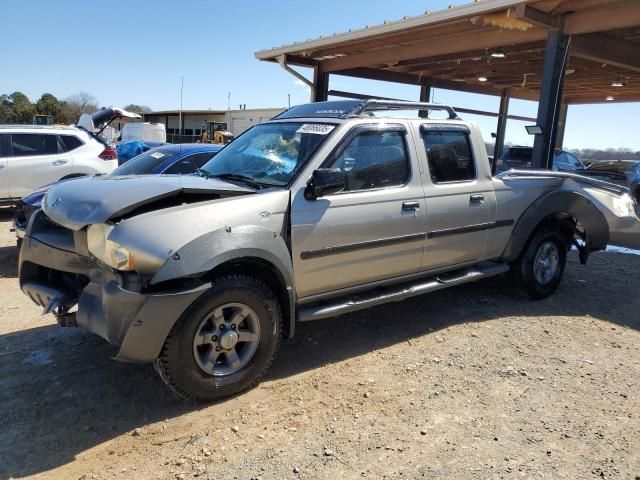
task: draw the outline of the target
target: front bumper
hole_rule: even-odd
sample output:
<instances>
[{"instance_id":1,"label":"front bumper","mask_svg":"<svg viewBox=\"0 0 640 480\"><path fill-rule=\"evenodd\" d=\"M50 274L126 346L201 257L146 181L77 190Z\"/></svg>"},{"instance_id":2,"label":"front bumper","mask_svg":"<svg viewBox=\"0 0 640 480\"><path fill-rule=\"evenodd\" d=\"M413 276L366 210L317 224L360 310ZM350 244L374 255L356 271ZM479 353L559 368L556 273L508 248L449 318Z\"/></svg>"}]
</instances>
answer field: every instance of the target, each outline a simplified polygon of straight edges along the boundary
<instances>
[{"instance_id":1,"label":"front bumper","mask_svg":"<svg viewBox=\"0 0 640 480\"><path fill-rule=\"evenodd\" d=\"M26 227L31 216L35 210L34 208L28 205L21 201L17 201L16 204L14 214L12 220L12 227L15 232L18 239L23 239L25 235Z\"/></svg>"},{"instance_id":2,"label":"front bumper","mask_svg":"<svg viewBox=\"0 0 640 480\"><path fill-rule=\"evenodd\" d=\"M20 239L24 239L25 233L25 229L20 226L17 224L12 219L12 229L15 233L17 238Z\"/></svg>"},{"instance_id":3,"label":"front bumper","mask_svg":"<svg viewBox=\"0 0 640 480\"><path fill-rule=\"evenodd\" d=\"M210 287L206 284L192 290L148 293L132 291L126 288L119 274L95 263L90 257L79 254L69 247L69 235L74 236L69 230L49 231L41 239L28 229L20 254L20 270L19 277L21 290L37 304L46 309L54 304L69 307L77 304L76 322L79 327L96 334L120 348L115 358L122 361L139 362L150 362L156 359L170 330L190 304Z\"/></svg>"}]
</instances>

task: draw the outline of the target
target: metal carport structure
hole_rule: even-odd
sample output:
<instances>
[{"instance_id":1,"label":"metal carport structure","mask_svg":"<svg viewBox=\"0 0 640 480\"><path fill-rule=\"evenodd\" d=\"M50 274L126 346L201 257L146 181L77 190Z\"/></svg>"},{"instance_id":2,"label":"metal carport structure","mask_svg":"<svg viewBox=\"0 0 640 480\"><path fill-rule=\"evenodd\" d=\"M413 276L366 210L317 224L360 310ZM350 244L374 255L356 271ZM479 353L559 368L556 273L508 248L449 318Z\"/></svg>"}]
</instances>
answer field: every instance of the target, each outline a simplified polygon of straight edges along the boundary
<instances>
[{"instance_id":1,"label":"metal carport structure","mask_svg":"<svg viewBox=\"0 0 640 480\"><path fill-rule=\"evenodd\" d=\"M262 51L255 53L259 60L276 62L310 86L313 101L325 101L329 95L362 98L360 94L329 90L330 75L340 75L420 86L420 100L428 100L431 89L436 88L500 96L500 107L497 113L458 109L463 112L497 116L496 157L503 149L507 118L526 119L508 115L509 99L514 98L539 101L536 124L542 128L534 141L534 166L548 168L552 162L554 147L562 143L567 107L573 104L640 101L640 0L480 0L470 4L351 31ZM292 67L298 66L313 68L313 80L308 80Z\"/></svg>"}]
</instances>

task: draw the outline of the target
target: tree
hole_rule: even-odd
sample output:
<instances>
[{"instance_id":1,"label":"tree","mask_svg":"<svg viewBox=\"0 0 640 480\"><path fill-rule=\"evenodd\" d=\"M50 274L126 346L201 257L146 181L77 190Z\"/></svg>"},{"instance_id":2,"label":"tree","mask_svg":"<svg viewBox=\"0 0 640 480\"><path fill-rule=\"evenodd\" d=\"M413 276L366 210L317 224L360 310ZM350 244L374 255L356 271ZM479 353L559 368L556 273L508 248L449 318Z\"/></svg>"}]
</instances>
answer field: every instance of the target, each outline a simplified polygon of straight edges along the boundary
<instances>
[{"instance_id":1,"label":"tree","mask_svg":"<svg viewBox=\"0 0 640 480\"><path fill-rule=\"evenodd\" d=\"M0 97L0 124L6 124L10 122L12 113L11 103L8 95L2 94Z\"/></svg>"},{"instance_id":2,"label":"tree","mask_svg":"<svg viewBox=\"0 0 640 480\"><path fill-rule=\"evenodd\" d=\"M31 124L36 111L34 106L26 95L21 92L17 91L8 96L10 110L9 119L9 123L20 124Z\"/></svg>"},{"instance_id":3,"label":"tree","mask_svg":"<svg viewBox=\"0 0 640 480\"><path fill-rule=\"evenodd\" d=\"M35 107L38 114L43 115L49 115L53 117L56 122L60 122L61 105L59 100L53 95L49 93L44 93L36 103Z\"/></svg>"},{"instance_id":4,"label":"tree","mask_svg":"<svg viewBox=\"0 0 640 480\"><path fill-rule=\"evenodd\" d=\"M153 110L149 107L144 105L130 104L123 107L123 109L135 113L142 114L151 112Z\"/></svg>"},{"instance_id":5,"label":"tree","mask_svg":"<svg viewBox=\"0 0 640 480\"><path fill-rule=\"evenodd\" d=\"M80 116L85 113L90 114L95 113L98 109L98 103L96 98L87 92L79 92L79 93L71 95L64 100L63 107L63 113L66 119L71 122L77 122Z\"/></svg>"}]
</instances>

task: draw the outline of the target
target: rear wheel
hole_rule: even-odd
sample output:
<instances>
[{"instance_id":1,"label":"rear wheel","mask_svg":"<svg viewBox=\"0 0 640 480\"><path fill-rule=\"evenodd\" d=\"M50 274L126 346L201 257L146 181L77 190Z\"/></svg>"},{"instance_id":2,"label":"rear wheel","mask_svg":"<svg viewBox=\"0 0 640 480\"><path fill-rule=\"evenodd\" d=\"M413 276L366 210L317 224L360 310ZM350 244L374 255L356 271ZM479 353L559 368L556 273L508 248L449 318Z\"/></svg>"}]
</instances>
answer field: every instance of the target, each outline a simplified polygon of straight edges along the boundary
<instances>
[{"instance_id":1,"label":"rear wheel","mask_svg":"<svg viewBox=\"0 0 640 480\"><path fill-rule=\"evenodd\" d=\"M282 319L280 306L273 292L262 282L251 277L236 275L228 275L215 280L210 290L191 305L174 326L167 338L161 353L154 365L163 380L176 392L186 398L202 401L211 401L234 395L255 386L270 366L279 345Z\"/></svg>"},{"instance_id":2,"label":"rear wheel","mask_svg":"<svg viewBox=\"0 0 640 480\"><path fill-rule=\"evenodd\" d=\"M532 236L520 257L511 266L514 277L531 299L543 299L553 294L559 285L566 265L566 256L568 248L565 238L559 232L546 228L539 230Z\"/></svg>"}]
</instances>

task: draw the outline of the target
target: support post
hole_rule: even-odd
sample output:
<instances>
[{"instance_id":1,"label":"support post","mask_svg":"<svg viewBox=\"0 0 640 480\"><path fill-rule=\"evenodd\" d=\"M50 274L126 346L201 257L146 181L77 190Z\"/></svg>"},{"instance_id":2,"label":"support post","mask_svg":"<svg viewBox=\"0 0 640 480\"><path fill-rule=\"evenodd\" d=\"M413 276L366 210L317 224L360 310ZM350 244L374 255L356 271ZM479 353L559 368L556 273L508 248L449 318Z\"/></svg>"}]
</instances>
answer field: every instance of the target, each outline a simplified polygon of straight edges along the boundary
<instances>
[{"instance_id":1,"label":"support post","mask_svg":"<svg viewBox=\"0 0 640 480\"><path fill-rule=\"evenodd\" d=\"M314 75L312 93L311 91L312 99L311 97L312 102L320 102L328 100L329 80L329 73L322 71L321 66L319 65L314 68Z\"/></svg>"},{"instance_id":2,"label":"support post","mask_svg":"<svg viewBox=\"0 0 640 480\"><path fill-rule=\"evenodd\" d=\"M494 150L494 160L492 166L492 173L495 173L495 169L497 164L497 160L502 156L504 149L505 138L510 98L510 91L506 89L502 91L500 102L497 126Z\"/></svg>"},{"instance_id":3,"label":"support post","mask_svg":"<svg viewBox=\"0 0 640 480\"><path fill-rule=\"evenodd\" d=\"M562 149L563 147L566 125L566 120L568 112L568 104L562 103L559 113L557 132L557 135L555 145L555 149Z\"/></svg>"},{"instance_id":4,"label":"support post","mask_svg":"<svg viewBox=\"0 0 640 480\"><path fill-rule=\"evenodd\" d=\"M420 87L420 93L419 102L429 102L431 96L431 92L432 86L428 84L422 84ZM429 110L419 110L418 114L420 118L428 118Z\"/></svg>"},{"instance_id":5,"label":"support post","mask_svg":"<svg viewBox=\"0 0 640 480\"><path fill-rule=\"evenodd\" d=\"M563 34L561 29L549 31L544 58L543 79L540 94L537 118L537 124L543 132L535 136L532 160L533 168L551 169L552 165L557 135L557 130L560 113L565 69L568 57L571 37Z\"/></svg>"}]
</instances>

